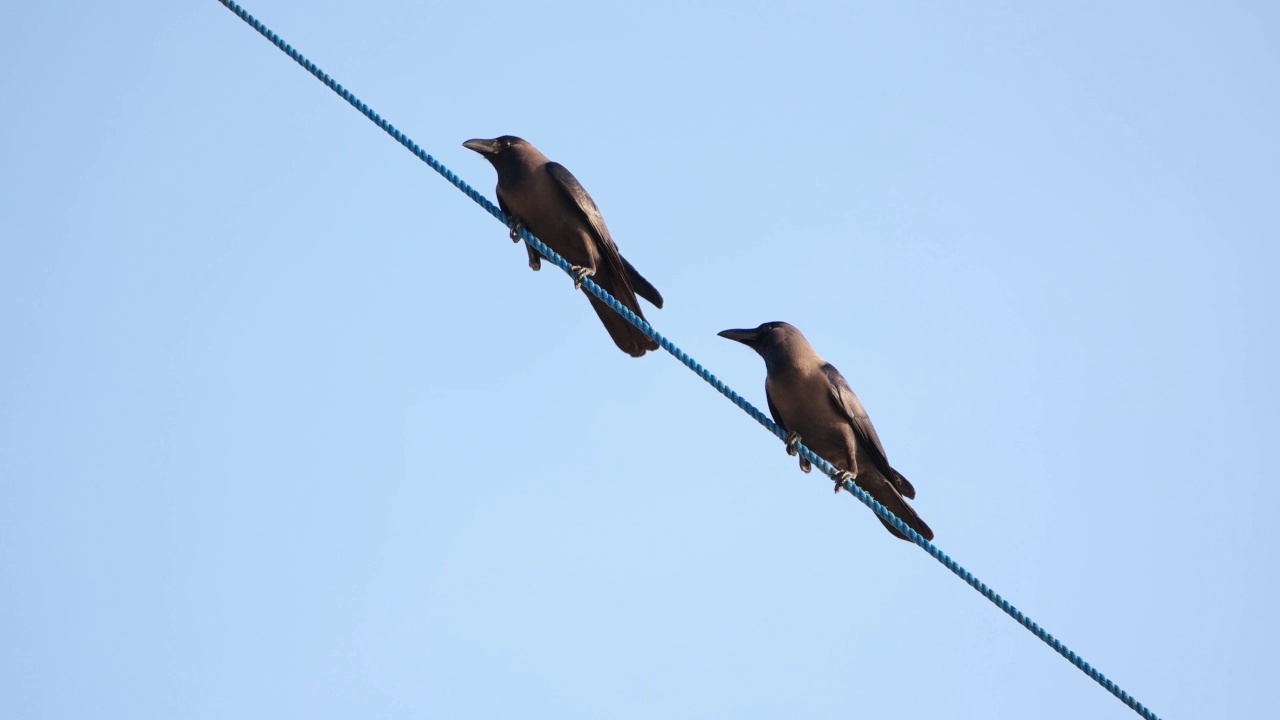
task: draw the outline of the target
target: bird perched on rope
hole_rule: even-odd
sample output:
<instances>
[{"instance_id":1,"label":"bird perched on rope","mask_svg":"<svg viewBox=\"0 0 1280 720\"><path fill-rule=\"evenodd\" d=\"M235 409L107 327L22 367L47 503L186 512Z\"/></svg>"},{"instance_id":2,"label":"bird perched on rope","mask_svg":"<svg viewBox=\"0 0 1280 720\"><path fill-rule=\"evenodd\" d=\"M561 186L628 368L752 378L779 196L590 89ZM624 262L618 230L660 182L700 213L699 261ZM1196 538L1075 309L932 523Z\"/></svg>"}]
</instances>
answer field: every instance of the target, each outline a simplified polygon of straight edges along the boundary
<instances>
[{"instance_id":1,"label":"bird perched on rope","mask_svg":"<svg viewBox=\"0 0 1280 720\"><path fill-rule=\"evenodd\" d=\"M763 357L767 373L765 387L769 410L775 422L786 432L787 453L798 455L796 445L801 443L841 471L837 477L835 491L839 492L844 480L851 480L924 538L932 541L934 533L905 500L915 498L915 489L903 475L889 465L883 446L862 404L837 369L819 356L799 330L786 322L770 322L753 329L733 329L720 332L720 336L745 344ZM880 520L897 538L910 539L888 522ZM810 472L810 463L801 456L800 465L804 472Z\"/></svg>"},{"instance_id":2,"label":"bird perched on rope","mask_svg":"<svg viewBox=\"0 0 1280 720\"><path fill-rule=\"evenodd\" d=\"M620 253L597 206L577 179L563 166L549 160L532 144L518 137L503 136L493 139L474 139L464 142L463 146L480 154L493 165L498 175L497 194L500 207L510 220L512 241L520 242L520 228L525 228L573 265L576 289L587 276L637 315L643 318L636 294L660 308L664 305L662 296ZM600 300L588 294L588 299L617 346L636 358L659 347L655 342ZM540 256L532 246L526 246L530 268L540 270Z\"/></svg>"}]
</instances>

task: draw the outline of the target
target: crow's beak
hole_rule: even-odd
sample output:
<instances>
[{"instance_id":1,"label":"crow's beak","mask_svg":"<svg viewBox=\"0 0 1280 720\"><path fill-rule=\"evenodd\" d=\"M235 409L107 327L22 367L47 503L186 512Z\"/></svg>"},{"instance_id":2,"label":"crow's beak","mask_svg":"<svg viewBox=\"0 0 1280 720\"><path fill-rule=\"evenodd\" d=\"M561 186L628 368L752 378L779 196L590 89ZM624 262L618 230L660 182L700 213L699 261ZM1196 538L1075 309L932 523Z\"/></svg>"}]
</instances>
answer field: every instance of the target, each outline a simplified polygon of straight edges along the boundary
<instances>
[{"instance_id":1,"label":"crow's beak","mask_svg":"<svg viewBox=\"0 0 1280 720\"><path fill-rule=\"evenodd\" d=\"M759 337L759 333L758 329L730 329L719 332L718 335L722 337L742 343L749 346L753 346L755 342Z\"/></svg>"},{"instance_id":2,"label":"crow's beak","mask_svg":"<svg viewBox=\"0 0 1280 720\"><path fill-rule=\"evenodd\" d=\"M470 149L484 156L492 156L497 154L499 150L499 143L493 139L472 139L462 143L463 147Z\"/></svg>"}]
</instances>

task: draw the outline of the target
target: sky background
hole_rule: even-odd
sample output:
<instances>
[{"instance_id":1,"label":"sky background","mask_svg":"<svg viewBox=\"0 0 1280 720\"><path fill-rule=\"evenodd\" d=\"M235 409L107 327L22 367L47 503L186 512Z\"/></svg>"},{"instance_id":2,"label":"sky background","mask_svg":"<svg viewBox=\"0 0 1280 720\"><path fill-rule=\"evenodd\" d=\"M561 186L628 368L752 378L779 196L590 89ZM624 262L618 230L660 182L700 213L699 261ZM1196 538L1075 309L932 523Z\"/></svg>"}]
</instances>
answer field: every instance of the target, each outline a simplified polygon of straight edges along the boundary
<instances>
[{"instance_id":1,"label":"sky background","mask_svg":"<svg viewBox=\"0 0 1280 720\"><path fill-rule=\"evenodd\" d=\"M569 279L551 266L534 275L504 228L215 1L12 5L0 27L0 715L9 718L777 718L1129 718L1133 713L913 545L891 538L863 505L798 469L778 442L664 352L635 360L617 351ZM570 168L594 196L624 254L665 294L666 309L646 312L661 331L762 408L764 363L715 332L777 319L795 323L857 390L943 549L1164 718L1265 717L1277 713L1276 475L1280 209L1280 11L1274 3L883 4L451 3L252 0L246 8L490 198L495 173L461 141L511 132Z\"/></svg>"}]
</instances>

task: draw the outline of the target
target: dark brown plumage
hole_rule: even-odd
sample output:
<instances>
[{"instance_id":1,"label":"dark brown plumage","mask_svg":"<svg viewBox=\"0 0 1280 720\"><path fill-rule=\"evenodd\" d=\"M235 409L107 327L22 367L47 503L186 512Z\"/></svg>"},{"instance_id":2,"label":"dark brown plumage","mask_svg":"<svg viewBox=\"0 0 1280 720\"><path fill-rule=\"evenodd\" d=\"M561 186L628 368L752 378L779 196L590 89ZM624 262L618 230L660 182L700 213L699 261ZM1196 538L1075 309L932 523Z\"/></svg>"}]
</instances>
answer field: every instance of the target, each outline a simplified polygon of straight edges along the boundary
<instances>
[{"instance_id":1,"label":"dark brown plumage","mask_svg":"<svg viewBox=\"0 0 1280 720\"><path fill-rule=\"evenodd\" d=\"M905 500L915 498L915 489L903 475L889 465L883 446L862 404L836 368L821 358L798 329L784 322L770 322L753 329L725 330L720 335L747 345L758 352L767 364L766 395L770 412L775 422L789 433L788 452L794 454L791 442L800 442L839 469L855 475L854 482L925 539L933 540L933 532ZM884 526L897 537L907 539L901 532L882 519ZM801 458L801 469L809 472L809 463Z\"/></svg>"},{"instance_id":2,"label":"dark brown plumage","mask_svg":"<svg viewBox=\"0 0 1280 720\"><path fill-rule=\"evenodd\" d=\"M565 167L549 160L533 145L518 137L503 136L495 139L472 139L462 145L480 154L494 166L498 176L497 195L501 209L516 223L521 224L554 251L579 268L578 275L590 275L593 281L642 318L637 294L660 308L664 305L661 294L623 258L611 237L599 210L584 188ZM649 351L658 349L658 345L601 301L588 294L588 299L617 346L628 354L638 357ZM532 246L527 246L530 268L540 269L540 258Z\"/></svg>"}]
</instances>

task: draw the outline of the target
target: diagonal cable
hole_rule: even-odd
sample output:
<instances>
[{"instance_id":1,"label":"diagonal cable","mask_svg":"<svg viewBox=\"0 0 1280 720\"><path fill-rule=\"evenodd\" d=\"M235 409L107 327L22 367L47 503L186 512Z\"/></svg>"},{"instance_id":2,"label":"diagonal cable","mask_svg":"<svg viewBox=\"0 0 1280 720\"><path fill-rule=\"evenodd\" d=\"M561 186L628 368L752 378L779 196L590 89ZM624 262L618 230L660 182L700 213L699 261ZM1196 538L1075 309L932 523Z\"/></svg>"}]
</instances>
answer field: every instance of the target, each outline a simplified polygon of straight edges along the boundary
<instances>
[{"instance_id":1,"label":"diagonal cable","mask_svg":"<svg viewBox=\"0 0 1280 720\"><path fill-rule=\"evenodd\" d=\"M836 468L800 443L795 448L806 459L909 538L961 579L1146 720L1160 720L1155 714L933 544L922 537L852 481L842 478ZM217 0L222 4L451 183L505 225L509 219L500 209L396 128L326 73L232 0ZM655 329L645 320L623 305L588 277L582 281L582 287L622 316L781 440L786 435L773 421ZM538 252L567 273L571 273L571 264L526 230L521 228L520 233Z\"/></svg>"}]
</instances>

